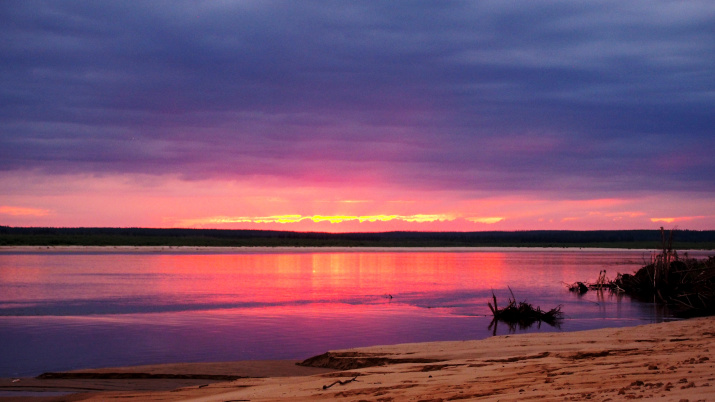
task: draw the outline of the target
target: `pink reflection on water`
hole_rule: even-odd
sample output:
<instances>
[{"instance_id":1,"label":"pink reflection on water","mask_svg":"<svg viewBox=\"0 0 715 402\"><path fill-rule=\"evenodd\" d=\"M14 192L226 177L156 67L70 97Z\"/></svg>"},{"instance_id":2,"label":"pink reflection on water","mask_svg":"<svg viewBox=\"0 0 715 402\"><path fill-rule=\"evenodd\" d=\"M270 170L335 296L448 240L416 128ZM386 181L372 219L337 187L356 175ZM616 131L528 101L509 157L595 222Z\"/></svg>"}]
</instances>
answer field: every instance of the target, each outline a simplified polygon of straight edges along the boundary
<instances>
[{"instance_id":1,"label":"pink reflection on water","mask_svg":"<svg viewBox=\"0 0 715 402\"><path fill-rule=\"evenodd\" d=\"M478 288L500 288L505 286L505 253L478 253L478 258L472 253L422 252L383 252L367 253L341 252L335 253L176 255L157 255L153 265L159 279L151 283L159 293L181 295L190 299L200 297L205 302L223 303L228 302L257 302L261 303L353 301L369 302L392 295L457 291Z\"/></svg>"}]
</instances>

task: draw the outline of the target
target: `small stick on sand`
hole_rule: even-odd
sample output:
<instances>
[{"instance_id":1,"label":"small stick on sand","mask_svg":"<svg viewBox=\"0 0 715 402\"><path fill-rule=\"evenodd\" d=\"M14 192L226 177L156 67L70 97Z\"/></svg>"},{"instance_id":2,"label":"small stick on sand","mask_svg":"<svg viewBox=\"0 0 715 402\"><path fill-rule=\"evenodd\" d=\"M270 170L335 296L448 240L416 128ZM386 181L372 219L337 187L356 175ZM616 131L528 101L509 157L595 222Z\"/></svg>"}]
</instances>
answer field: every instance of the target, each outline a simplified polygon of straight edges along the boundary
<instances>
[{"instance_id":1,"label":"small stick on sand","mask_svg":"<svg viewBox=\"0 0 715 402\"><path fill-rule=\"evenodd\" d=\"M324 385L323 388L324 390L328 389L333 386L337 384L344 385L354 381L357 381L357 376L356 376L351 379L343 381L341 381L339 380L334 382L329 385Z\"/></svg>"}]
</instances>

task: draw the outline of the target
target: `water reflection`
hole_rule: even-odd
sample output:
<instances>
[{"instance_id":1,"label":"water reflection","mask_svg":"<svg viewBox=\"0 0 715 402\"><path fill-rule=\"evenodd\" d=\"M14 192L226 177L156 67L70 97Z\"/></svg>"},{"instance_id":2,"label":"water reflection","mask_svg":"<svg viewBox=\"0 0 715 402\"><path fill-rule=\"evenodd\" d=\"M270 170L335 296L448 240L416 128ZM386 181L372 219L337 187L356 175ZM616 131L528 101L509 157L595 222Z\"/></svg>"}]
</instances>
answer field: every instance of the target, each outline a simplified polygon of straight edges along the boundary
<instances>
[{"instance_id":1,"label":"water reflection","mask_svg":"<svg viewBox=\"0 0 715 402\"><path fill-rule=\"evenodd\" d=\"M621 295L591 292L575 297L562 284L591 280L606 266L610 271L632 272L639 266L642 252L530 250L459 251L425 250L365 252L299 249L282 253L239 252L204 254L169 253L119 254L106 253L0 254L0 356L0 377L78 368L183 361L304 358L333 349L392 343L476 339L518 331L567 331L608 326L624 326L669 319L668 313L646 303L635 302ZM493 292L504 301L509 295L508 287L532 305L551 307L562 304L566 318L561 327L539 326L524 328L492 325L487 303Z\"/></svg>"},{"instance_id":2,"label":"water reflection","mask_svg":"<svg viewBox=\"0 0 715 402\"><path fill-rule=\"evenodd\" d=\"M517 330L524 331L531 329L535 324L537 330L541 330L542 323L556 329L560 329L563 322L561 319L557 320L544 321L542 320L528 320L506 321L495 318L493 318L487 328L492 334L492 336L496 336L498 332L498 328L499 322L507 326L509 334L513 334L517 332Z\"/></svg>"}]
</instances>

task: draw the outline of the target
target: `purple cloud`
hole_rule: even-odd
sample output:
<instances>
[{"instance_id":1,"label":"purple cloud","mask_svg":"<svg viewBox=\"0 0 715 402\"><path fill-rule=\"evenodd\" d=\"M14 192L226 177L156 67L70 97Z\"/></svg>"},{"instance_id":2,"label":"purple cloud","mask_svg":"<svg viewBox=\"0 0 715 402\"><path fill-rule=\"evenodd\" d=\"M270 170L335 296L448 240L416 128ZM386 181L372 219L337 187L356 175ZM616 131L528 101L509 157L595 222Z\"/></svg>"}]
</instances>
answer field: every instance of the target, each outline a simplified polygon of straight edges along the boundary
<instances>
[{"instance_id":1,"label":"purple cloud","mask_svg":"<svg viewBox=\"0 0 715 402\"><path fill-rule=\"evenodd\" d=\"M547 190L616 192L638 190L715 191L713 148L715 73L715 6L709 2L517 2L271 2L186 2L6 1L0 7L0 79L0 172L34 169L52 173L174 173L193 179L263 174L294 179L322 177L326 183L370 175L386 185L452 190Z\"/></svg>"}]
</instances>

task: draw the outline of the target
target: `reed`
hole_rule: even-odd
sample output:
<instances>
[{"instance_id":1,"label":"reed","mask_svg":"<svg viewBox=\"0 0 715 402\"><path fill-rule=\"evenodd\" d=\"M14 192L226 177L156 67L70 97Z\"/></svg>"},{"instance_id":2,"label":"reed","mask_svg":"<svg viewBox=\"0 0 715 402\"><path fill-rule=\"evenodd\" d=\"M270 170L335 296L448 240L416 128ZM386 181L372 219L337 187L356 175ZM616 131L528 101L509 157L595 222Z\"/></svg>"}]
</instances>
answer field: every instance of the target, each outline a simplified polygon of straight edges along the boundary
<instances>
[{"instance_id":1,"label":"reed","mask_svg":"<svg viewBox=\"0 0 715 402\"><path fill-rule=\"evenodd\" d=\"M615 280L609 282L609 287L613 289L622 289L625 293L640 299L668 305L674 308L676 314L684 316L703 315L715 315L715 256L704 260L699 260L688 257L687 252L682 259L673 247L673 230L668 235L661 226L661 243L658 253L651 256L651 261L633 274L618 274Z\"/></svg>"}]
</instances>

